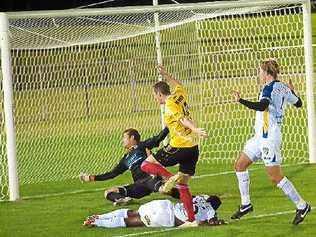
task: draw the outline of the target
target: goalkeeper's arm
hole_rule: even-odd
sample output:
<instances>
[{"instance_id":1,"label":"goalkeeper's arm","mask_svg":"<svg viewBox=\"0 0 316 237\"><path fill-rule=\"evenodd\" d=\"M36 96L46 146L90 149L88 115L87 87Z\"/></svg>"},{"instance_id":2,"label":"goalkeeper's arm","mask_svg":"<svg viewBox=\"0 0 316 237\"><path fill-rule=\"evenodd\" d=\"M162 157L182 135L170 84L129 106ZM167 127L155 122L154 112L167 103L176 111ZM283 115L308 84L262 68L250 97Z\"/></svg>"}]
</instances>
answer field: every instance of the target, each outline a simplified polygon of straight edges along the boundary
<instances>
[{"instance_id":1,"label":"goalkeeper's arm","mask_svg":"<svg viewBox=\"0 0 316 237\"><path fill-rule=\"evenodd\" d=\"M158 147L161 141L163 141L168 134L169 132L169 130L166 126L157 136L154 136L150 138L145 140L145 141L140 142L139 146L145 148L151 149L155 147Z\"/></svg>"},{"instance_id":2,"label":"goalkeeper's arm","mask_svg":"<svg viewBox=\"0 0 316 237\"><path fill-rule=\"evenodd\" d=\"M103 174L96 175L80 174L80 180L84 182L102 181L103 181L114 178L123 173L127 170L127 168L121 161L119 164L110 171Z\"/></svg>"}]
</instances>

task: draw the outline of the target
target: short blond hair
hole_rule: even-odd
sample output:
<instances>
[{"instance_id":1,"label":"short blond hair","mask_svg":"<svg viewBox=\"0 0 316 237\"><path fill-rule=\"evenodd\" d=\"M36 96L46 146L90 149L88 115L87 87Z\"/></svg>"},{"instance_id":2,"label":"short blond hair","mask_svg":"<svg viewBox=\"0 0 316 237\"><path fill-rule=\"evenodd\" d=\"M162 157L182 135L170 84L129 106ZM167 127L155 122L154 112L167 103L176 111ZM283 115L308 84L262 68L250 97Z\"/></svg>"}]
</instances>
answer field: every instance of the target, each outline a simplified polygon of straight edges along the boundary
<instances>
[{"instance_id":1,"label":"short blond hair","mask_svg":"<svg viewBox=\"0 0 316 237\"><path fill-rule=\"evenodd\" d=\"M260 65L260 67L263 71L268 72L266 73L270 75L275 79L277 79L277 77L280 72L280 68L278 62L273 58L269 58L264 60L263 60Z\"/></svg>"}]
</instances>

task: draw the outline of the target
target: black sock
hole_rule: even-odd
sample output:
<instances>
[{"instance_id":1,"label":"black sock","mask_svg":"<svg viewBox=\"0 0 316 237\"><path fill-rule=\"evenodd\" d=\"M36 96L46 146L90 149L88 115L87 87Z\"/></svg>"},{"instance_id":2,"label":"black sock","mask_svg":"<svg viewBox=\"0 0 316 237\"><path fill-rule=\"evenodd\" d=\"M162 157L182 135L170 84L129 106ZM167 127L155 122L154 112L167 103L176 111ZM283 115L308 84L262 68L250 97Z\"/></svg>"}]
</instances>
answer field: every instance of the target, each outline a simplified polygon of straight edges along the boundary
<instances>
[{"instance_id":1,"label":"black sock","mask_svg":"<svg viewBox=\"0 0 316 237\"><path fill-rule=\"evenodd\" d=\"M125 196L119 193L115 192L111 192L107 194L106 199L110 200L110 201L114 202L121 198L124 198Z\"/></svg>"}]
</instances>

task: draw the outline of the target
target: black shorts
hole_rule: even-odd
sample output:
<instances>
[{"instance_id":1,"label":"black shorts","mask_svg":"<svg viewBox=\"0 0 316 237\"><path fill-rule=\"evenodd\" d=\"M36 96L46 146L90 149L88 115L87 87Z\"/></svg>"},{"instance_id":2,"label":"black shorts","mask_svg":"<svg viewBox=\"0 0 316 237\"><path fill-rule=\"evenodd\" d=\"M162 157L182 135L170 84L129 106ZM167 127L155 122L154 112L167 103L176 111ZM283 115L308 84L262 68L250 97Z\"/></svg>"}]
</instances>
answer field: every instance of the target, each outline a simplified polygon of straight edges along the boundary
<instances>
[{"instance_id":1,"label":"black shorts","mask_svg":"<svg viewBox=\"0 0 316 237\"><path fill-rule=\"evenodd\" d=\"M158 151L154 156L157 161L165 167L172 166L179 164L179 171L185 174L192 176L195 174L196 163L197 163L199 155L199 151L198 146L196 146L188 148L174 148L169 145L159 150Z\"/></svg>"},{"instance_id":2,"label":"black shorts","mask_svg":"<svg viewBox=\"0 0 316 237\"><path fill-rule=\"evenodd\" d=\"M159 188L163 184L162 179L163 178L159 177L155 176L156 177L148 176L150 177L135 182L135 183L129 185L123 186L118 188L120 193L125 196L138 199L151 194L153 192L158 192Z\"/></svg>"}]
</instances>

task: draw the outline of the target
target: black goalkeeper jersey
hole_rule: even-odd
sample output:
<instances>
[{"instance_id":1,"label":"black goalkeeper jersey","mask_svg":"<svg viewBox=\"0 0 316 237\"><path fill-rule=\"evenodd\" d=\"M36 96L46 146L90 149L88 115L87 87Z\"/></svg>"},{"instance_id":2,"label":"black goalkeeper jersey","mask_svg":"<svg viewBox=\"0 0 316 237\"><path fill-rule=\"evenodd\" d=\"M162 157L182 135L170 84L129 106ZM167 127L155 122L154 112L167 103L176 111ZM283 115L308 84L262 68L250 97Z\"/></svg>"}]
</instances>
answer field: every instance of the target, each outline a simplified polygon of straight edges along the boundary
<instances>
[{"instance_id":1,"label":"black goalkeeper jersey","mask_svg":"<svg viewBox=\"0 0 316 237\"><path fill-rule=\"evenodd\" d=\"M133 178L134 182L147 178L149 175L141 170L141 164L147 157L145 148L151 149L159 146L160 142L163 141L169 132L168 128L166 126L158 135L141 142L130 151L123 156L117 166L116 166L109 172L95 176L95 181L102 181L106 180L111 179L123 173L127 170L130 170Z\"/></svg>"}]
</instances>

